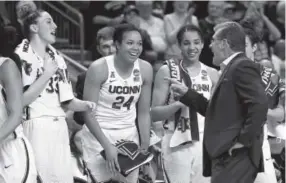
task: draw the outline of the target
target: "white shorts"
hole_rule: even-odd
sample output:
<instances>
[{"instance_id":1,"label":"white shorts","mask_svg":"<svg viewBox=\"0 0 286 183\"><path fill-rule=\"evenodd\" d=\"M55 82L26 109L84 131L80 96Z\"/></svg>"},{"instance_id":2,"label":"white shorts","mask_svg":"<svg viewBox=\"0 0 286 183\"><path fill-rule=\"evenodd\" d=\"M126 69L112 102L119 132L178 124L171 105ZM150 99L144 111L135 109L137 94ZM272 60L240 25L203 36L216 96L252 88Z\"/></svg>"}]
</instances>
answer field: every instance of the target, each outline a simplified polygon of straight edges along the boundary
<instances>
[{"instance_id":1,"label":"white shorts","mask_svg":"<svg viewBox=\"0 0 286 183\"><path fill-rule=\"evenodd\" d=\"M269 141L266 139L264 139L263 146L262 145L263 154L264 168L264 172L258 173L257 177L256 178L254 183L277 183L276 175L273 162L272 160L270 148Z\"/></svg>"},{"instance_id":2,"label":"white shorts","mask_svg":"<svg viewBox=\"0 0 286 183\"><path fill-rule=\"evenodd\" d=\"M0 182L3 183L36 183L37 181L37 173L35 165L34 157L31 146L30 145L28 141L25 137L19 137L15 139L8 137L9 138L5 140L1 146L0 151Z\"/></svg>"},{"instance_id":3,"label":"white shorts","mask_svg":"<svg viewBox=\"0 0 286 183\"><path fill-rule=\"evenodd\" d=\"M136 183L138 179L139 169L135 170L126 177L123 177L119 172L116 177L112 177L111 172L107 168L105 159L99 154L103 149L102 147L95 137L89 132L88 128L84 125L81 135L82 139L83 154L83 158L91 175L96 181L101 182L105 182L111 180L115 180L126 183ZM139 138L136 126L125 129L115 130L111 130L101 129L109 141L114 144L119 140L123 139L124 140L128 140L133 141L139 145Z\"/></svg>"},{"instance_id":4,"label":"white shorts","mask_svg":"<svg viewBox=\"0 0 286 183\"><path fill-rule=\"evenodd\" d=\"M202 160L202 151L203 133L200 134L200 141L172 148L169 146L170 142L173 132L165 129L165 134L162 141L162 162L164 177L166 183L210 183L210 178L203 177L202 172L203 167Z\"/></svg>"},{"instance_id":5,"label":"white shorts","mask_svg":"<svg viewBox=\"0 0 286 183\"><path fill-rule=\"evenodd\" d=\"M69 141L69 136L68 131L67 124L64 117L59 118L49 117L43 117L31 120L25 121L23 124L24 133L30 141L35 155L36 165L38 171L39 177L43 183L73 183L73 179L71 161L71 155Z\"/></svg>"}]
</instances>

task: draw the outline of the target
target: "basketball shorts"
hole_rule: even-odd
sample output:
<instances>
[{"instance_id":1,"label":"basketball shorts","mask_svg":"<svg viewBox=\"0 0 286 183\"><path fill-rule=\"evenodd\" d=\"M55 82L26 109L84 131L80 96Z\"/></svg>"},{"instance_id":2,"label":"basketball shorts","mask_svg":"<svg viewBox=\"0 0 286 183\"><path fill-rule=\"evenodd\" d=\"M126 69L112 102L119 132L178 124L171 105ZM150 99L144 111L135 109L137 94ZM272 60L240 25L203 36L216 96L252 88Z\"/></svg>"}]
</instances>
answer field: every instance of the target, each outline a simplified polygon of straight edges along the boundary
<instances>
[{"instance_id":1,"label":"basketball shorts","mask_svg":"<svg viewBox=\"0 0 286 183\"><path fill-rule=\"evenodd\" d=\"M27 139L24 136L15 138L11 136L9 136L2 144L0 148L0 182L3 183L36 183L37 181L37 174L34 157L31 146Z\"/></svg>"},{"instance_id":2,"label":"basketball shorts","mask_svg":"<svg viewBox=\"0 0 286 183\"><path fill-rule=\"evenodd\" d=\"M73 183L73 178L71 162L71 154L70 149L68 129L67 124L64 117L57 117L59 118L51 117L43 117L25 121L23 124L24 133L30 141L35 155L36 165L38 171L39 179L44 183Z\"/></svg>"},{"instance_id":3,"label":"basketball shorts","mask_svg":"<svg viewBox=\"0 0 286 183\"><path fill-rule=\"evenodd\" d=\"M90 175L93 179L100 183L103 182L107 182L111 180L114 180L125 183L136 183L138 179L139 170L137 169L132 172L126 177L122 176L119 172L114 178L111 173L107 168L105 159L99 154L103 149L99 142L97 140L91 133L84 124L81 135L82 139L83 157L84 160ZM123 140L133 141L139 145L139 138L136 126L124 129L101 129L109 141L114 144L118 141Z\"/></svg>"},{"instance_id":4,"label":"basketball shorts","mask_svg":"<svg viewBox=\"0 0 286 183\"><path fill-rule=\"evenodd\" d=\"M170 140L173 134L173 132L169 130L165 130L165 133L162 140L162 165L164 178L166 183L210 183L210 178L207 178L202 175L202 171L203 167L202 162L202 149L203 133L200 134L200 141L193 142L188 144L175 147L171 148L170 146Z\"/></svg>"},{"instance_id":5,"label":"basketball shorts","mask_svg":"<svg viewBox=\"0 0 286 183\"><path fill-rule=\"evenodd\" d=\"M262 149L263 153L264 171L259 173L258 174L256 178L254 183L277 183L277 181L274 166L273 161L271 156L271 152L269 142L266 137L263 143Z\"/></svg>"}]
</instances>

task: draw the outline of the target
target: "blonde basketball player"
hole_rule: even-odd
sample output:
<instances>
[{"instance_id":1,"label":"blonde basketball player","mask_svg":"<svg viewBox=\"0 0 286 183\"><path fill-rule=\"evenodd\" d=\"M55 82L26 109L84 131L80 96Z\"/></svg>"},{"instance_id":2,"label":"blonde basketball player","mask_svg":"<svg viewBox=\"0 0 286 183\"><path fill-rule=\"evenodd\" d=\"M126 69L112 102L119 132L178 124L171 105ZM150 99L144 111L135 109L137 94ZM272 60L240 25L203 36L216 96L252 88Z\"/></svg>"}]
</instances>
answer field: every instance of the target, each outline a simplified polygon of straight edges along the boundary
<instances>
[{"instance_id":1,"label":"blonde basketball player","mask_svg":"<svg viewBox=\"0 0 286 183\"><path fill-rule=\"evenodd\" d=\"M85 160L93 178L99 182L106 182L114 180L126 183L133 183L137 182L138 176L138 170L134 171L125 178L119 172L120 168L117 159L118 152L115 146L117 141L122 140L133 141L139 145L139 138L135 122L137 116L139 130L141 141L140 146L142 151L146 151L149 145L150 133L150 105L152 78L153 72L151 65L147 62L138 58L142 51L142 38L139 30L132 25L128 24L123 24L116 27L114 34L114 41L116 45L117 51L115 55L104 57L94 62L88 70L84 88L84 99L97 103L97 107L94 118L92 115L86 114L85 125L82 132L83 154ZM102 157L99 152L103 150L106 150L106 162Z\"/></svg>"},{"instance_id":2,"label":"blonde basketball player","mask_svg":"<svg viewBox=\"0 0 286 183\"><path fill-rule=\"evenodd\" d=\"M162 66L156 75L153 93L153 98L151 111L152 121L165 121L164 124L165 132L162 141L162 147L163 167L165 182L178 183L187 183L192 182L207 183L211 180L202 176L202 145L204 126L204 117L196 113L193 114L197 116L196 122L198 123L197 138L191 137L187 138L191 131L193 136L192 126L190 126L190 117L192 117L188 108L178 101L175 101L175 97L170 92L170 83L163 78L168 77L169 79L172 75L177 76L181 75L181 78L175 78L181 80L183 76L183 72L186 72L185 77L188 77L192 88L205 97L210 99L211 90L217 81L218 77L218 72L200 62L199 59L200 54L203 47L203 39L201 31L197 27L190 25L186 25L180 29L177 36L178 42L182 53L183 59L179 61L174 61L169 65ZM177 123L175 120L175 113L180 110L181 112ZM183 82L186 84L186 78L183 78Z\"/></svg>"},{"instance_id":3,"label":"blonde basketball player","mask_svg":"<svg viewBox=\"0 0 286 183\"><path fill-rule=\"evenodd\" d=\"M71 84L68 77L67 67L63 58L50 44L54 43L56 39L56 29L57 27L49 13L38 10L27 15L23 20L23 28L24 34L27 39L24 39L20 45L16 48L16 52L22 60L22 77L24 89L24 113L25 120L23 124L25 134L31 142L35 155L36 165L41 183L50 183L54 182L61 183L73 183L73 178L71 164L71 155L70 151L68 130L65 118L65 113L64 108L75 111L84 111L93 109L96 105L91 102L78 100L73 95Z\"/></svg>"},{"instance_id":4,"label":"blonde basketball player","mask_svg":"<svg viewBox=\"0 0 286 183\"><path fill-rule=\"evenodd\" d=\"M3 27L0 27L0 99L0 183L36 183L37 174L35 166L34 158L31 149L31 147L26 138L24 137L21 123L22 119L23 100L21 76L19 71L14 61L10 59L3 56L5 48L5 47L9 46L7 37L3 37L5 36Z\"/></svg>"}]
</instances>

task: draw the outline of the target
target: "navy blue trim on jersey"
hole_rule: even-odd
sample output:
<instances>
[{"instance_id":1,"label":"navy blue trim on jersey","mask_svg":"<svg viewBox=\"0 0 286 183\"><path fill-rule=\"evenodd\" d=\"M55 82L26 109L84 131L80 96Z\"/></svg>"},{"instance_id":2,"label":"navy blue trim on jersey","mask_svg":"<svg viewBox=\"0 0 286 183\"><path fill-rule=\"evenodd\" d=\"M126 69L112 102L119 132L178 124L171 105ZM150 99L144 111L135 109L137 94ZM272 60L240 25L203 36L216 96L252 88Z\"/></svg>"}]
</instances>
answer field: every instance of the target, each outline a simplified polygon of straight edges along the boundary
<instances>
[{"instance_id":1,"label":"navy blue trim on jersey","mask_svg":"<svg viewBox=\"0 0 286 183\"><path fill-rule=\"evenodd\" d=\"M22 183L26 183L28 178L28 175L30 171L30 160L28 151L27 146L23 138L22 141L24 145L26 157L26 171L22 180Z\"/></svg>"}]
</instances>

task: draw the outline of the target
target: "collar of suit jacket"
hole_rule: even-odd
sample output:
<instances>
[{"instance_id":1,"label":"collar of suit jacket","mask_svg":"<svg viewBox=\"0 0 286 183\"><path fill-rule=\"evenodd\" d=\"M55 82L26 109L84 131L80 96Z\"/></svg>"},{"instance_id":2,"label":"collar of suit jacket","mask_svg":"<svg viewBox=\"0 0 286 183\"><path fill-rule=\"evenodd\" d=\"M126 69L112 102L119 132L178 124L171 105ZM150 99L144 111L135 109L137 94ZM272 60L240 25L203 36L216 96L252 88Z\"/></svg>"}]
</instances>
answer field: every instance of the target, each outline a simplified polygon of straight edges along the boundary
<instances>
[{"instance_id":1,"label":"collar of suit jacket","mask_svg":"<svg viewBox=\"0 0 286 183\"><path fill-rule=\"evenodd\" d=\"M243 53L241 52L238 52L234 53L226 59L220 64L220 69L222 72L229 63L232 59L240 53Z\"/></svg>"}]
</instances>

